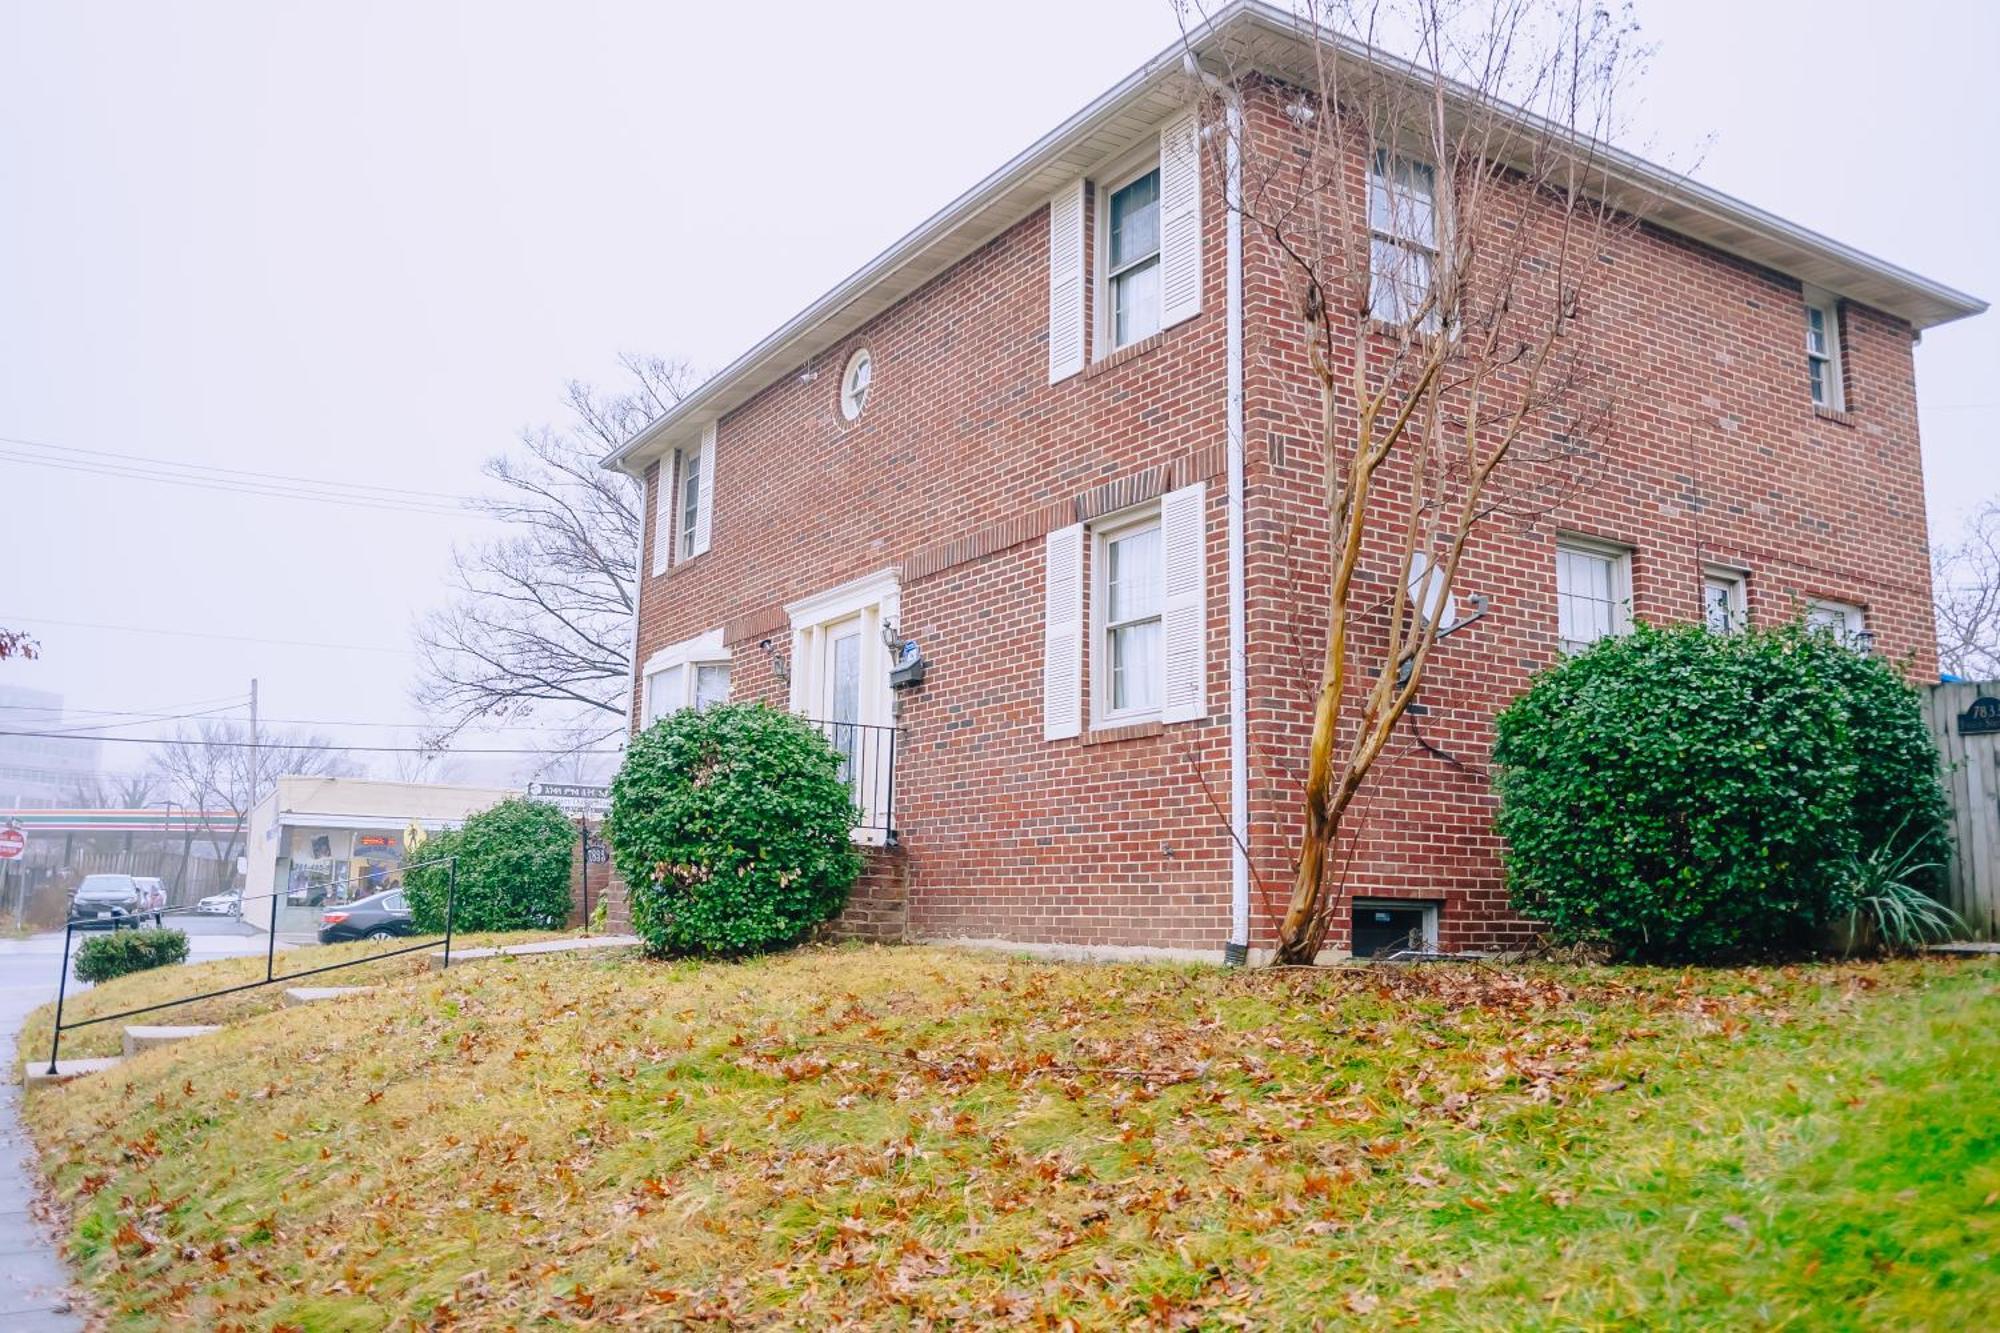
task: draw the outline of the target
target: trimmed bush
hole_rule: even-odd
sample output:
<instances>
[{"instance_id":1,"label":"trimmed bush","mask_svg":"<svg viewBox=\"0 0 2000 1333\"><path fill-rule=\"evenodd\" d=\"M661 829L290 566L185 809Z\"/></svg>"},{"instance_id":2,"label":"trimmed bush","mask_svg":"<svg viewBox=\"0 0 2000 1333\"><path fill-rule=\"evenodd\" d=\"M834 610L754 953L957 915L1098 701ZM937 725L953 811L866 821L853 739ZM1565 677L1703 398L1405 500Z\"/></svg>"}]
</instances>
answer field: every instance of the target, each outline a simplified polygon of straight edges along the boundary
<instances>
[{"instance_id":1,"label":"trimmed bush","mask_svg":"<svg viewBox=\"0 0 2000 1333\"><path fill-rule=\"evenodd\" d=\"M189 953L188 939L184 931L176 929L144 929L130 931L116 930L87 940L74 952L73 973L79 981L95 984L132 973L185 962Z\"/></svg>"},{"instance_id":2,"label":"trimmed bush","mask_svg":"<svg viewBox=\"0 0 2000 1333\"><path fill-rule=\"evenodd\" d=\"M1720 636L1695 626L1658 629L1642 626L1543 671L1498 720L1494 760L1510 893L1516 911L1547 924L1558 941L1603 941L1622 959L1701 961L1802 952L1853 910L1860 890L1855 867L1874 857L1949 848L1936 754L1924 727L1917 694L1888 666L1797 627Z\"/></svg>"},{"instance_id":3,"label":"trimmed bush","mask_svg":"<svg viewBox=\"0 0 2000 1333\"><path fill-rule=\"evenodd\" d=\"M674 713L636 737L614 782L608 831L617 870L630 891L633 926L655 955L735 956L794 944L840 909L862 865L849 834L856 817L852 793L840 774L840 756L811 724L762 704L736 704Z\"/></svg>"},{"instance_id":4,"label":"trimmed bush","mask_svg":"<svg viewBox=\"0 0 2000 1333\"><path fill-rule=\"evenodd\" d=\"M455 931L502 931L559 927L566 922L571 906L571 868L578 832L561 809L549 803L511 798L469 817L461 828L431 837L418 851L402 882L415 929L426 934L444 931L451 868L446 858L458 858L453 912Z\"/></svg>"}]
</instances>

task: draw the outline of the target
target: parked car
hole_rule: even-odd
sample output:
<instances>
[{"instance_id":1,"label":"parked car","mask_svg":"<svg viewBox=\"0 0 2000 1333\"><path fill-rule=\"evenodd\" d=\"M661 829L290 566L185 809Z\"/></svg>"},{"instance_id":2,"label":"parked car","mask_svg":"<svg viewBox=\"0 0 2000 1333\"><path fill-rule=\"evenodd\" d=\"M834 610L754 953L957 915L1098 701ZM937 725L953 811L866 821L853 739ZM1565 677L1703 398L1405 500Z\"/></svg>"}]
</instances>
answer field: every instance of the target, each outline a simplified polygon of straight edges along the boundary
<instances>
[{"instance_id":1,"label":"parked car","mask_svg":"<svg viewBox=\"0 0 2000 1333\"><path fill-rule=\"evenodd\" d=\"M229 916L241 916L242 895L240 890L230 890L222 893L208 895L197 901L196 913Z\"/></svg>"},{"instance_id":2,"label":"parked car","mask_svg":"<svg viewBox=\"0 0 2000 1333\"><path fill-rule=\"evenodd\" d=\"M140 915L151 913L155 927L163 926L163 915L168 903L168 892L163 879L156 877L135 877L134 882L141 894Z\"/></svg>"},{"instance_id":3,"label":"parked car","mask_svg":"<svg viewBox=\"0 0 2000 1333\"><path fill-rule=\"evenodd\" d=\"M116 929L127 926L138 928L143 907L142 892L134 877L124 873L98 873L85 876L72 898L69 913L71 924L83 929L102 928Z\"/></svg>"},{"instance_id":4,"label":"parked car","mask_svg":"<svg viewBox=\"0 0 2000 1333\"><path fill-rule=\"evenodd\" d=\"M318 937L322 944L356 940L384 940L416 933L403 891L399 889L371 895L323 912Z\"/></svg>"}]
</instances>

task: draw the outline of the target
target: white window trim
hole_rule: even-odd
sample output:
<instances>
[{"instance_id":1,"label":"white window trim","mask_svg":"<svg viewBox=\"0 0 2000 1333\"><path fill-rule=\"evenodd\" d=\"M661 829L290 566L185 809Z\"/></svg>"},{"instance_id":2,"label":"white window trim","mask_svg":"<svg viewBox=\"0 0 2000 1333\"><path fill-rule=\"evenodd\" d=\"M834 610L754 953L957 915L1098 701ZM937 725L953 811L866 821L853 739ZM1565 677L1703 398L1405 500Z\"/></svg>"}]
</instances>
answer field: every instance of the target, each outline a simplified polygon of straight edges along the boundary
<instances>
[{"instance_id":1,"label":"white window trim","mask_svg":"<svg viewBox=\"0 0 2000 1333\"><path fill-rule=\"evenodd\" d=\"M1564 550L1610 559L1612 572L1613 623L1610 632L1613 637L1630 633L1633 625L1632 604L1632 548L1599 538L1559 532L1556 542L1556 602L1550 609L1557 614L1558 651L1568 652L1560 635L1560 555Z\"/></svg>"},{"instance_id":2,"label":"white window trim","mask_svg":"<svg viewBox=\"0 0 2000 1333\"><path fill-rule=\"evenodd\" d=\"M793 713L818 720L817 698L822 684L819 675L828 630L858 617L860 624L860 689L858 726L885 726L894 725L894 700L889 684L889 650L883 641L882 627L900 623L900 570L888 567L785 606L792 627L789 707ZM853 842L878 846L887 840L881 828L856 828L850 832ZM887 801L887 792L865 792L863 801Z\"/></svg>"},{"instance_id":3,"label":"white window trim","mask_svg":"<svg viewBox=\"0 0 2000 1333\"><path fill-rule=\"evenodd\" d=\"M711 421L704 426L697 440L669 449L660 462L660 504L656 506L655 574L666 572L667 567L687 563L709 552L712 542L717 424ZM692 524L686 523L685 492L687 477L686 459L697 458L695 519Z\"/></svg>"},{"instance_id":4,"label":"white window trim","mask_svg":"<svg viewBox=\"0 0 2000 1333\"><path fill-rule=\"evenodd\" d=\"M1729 632L1740 633L1749 628L1749 613L1747 593L1748 572L1738 567L1709 563L1702 568L1702 624L1707 625L1707 589L1712 584L1728 584L1728 608L1732 623Z\"/></svg>"},{"instance_id":5,"label":"white window trim","mask_svg":"<svg viewBox=\"0 0 2000 1333\"><path fill-rule=\"evenodd\" d=\"M701 468L701 450L684 448L676 451L676 459L673 510L675 523L674 544L674 559L677 564L692 559L697 554L695 547L699 529ZM694 483L692 514L687 493L691 479ZM691 457L695 461L691 475L689 466Z\"/></svg>"},{"instance_id":6,"label":"white window trim","mask_svg":"<svg viewBox=\"0 0 2000 1333\"><path fill-rule=\"evenodd\" d=\"M644 695L642 702L642 726L648 726L659 716L654 709L654 676L676 667L682 667L680 696L673 711L692 705L694 691L694 671L686 669L704 664L733 664L733 654L724 643L723 630L718 627L699 636L664 647L649 656L642 667L641 678Z\"/></svg>"},{"instance_id":7,"label":"white window trim","mask_svg":"<svg viewBox=\"0 0 2000 1333\"><path fill-rule=\"evenodd\" d=\"M1812 598L1807 600L1806 607L1808 614L1815 611L1839 615L1843 622L1843 642L1863 652L1872 647L1872 638L1867 628L1865 609L1859 605L1826 598Z\"/></svg>"},{"instance_id":8,"label":"white window trim","mask_svg":"<svg viewBox=\"0 0 2000 1333\"><path fill-rule=\"evenodd\" d=\"M1090 682L1090 729L1094 731L1162 720L1165 691L1165 615L1164 568L1162 572L1162 606L1158 617L1161 627L1155 665L1161 678L1156 684L1154 707L1116 710L1112 707L1112 674L1109 644L1108 549L1110 541L1149 526L1163 529L1162 505L1155 501L1094 520L1088 526L1089 577L1091 635L1088 655ZM1161 537L1162 565L1166 559L1164 530Z\"/></svg>"},{"instance_id":9,"label":"white window trim","mask_svg":"<svg viewBox=\"0 0 2000 1333\"><path fill-rule=\"evenodd\" d=\"M853 351L844 365L837 390L838 398L837 406L843 421L854 422L865 412L868 401L873 392L874 358L871 349L862 345ZM851 403L850 385L858 368L865 360L869 373L868 382L862 386L859 403Z\"/></svg>"},{"instance_id":10,"label":"white window trim","mask_svg":"<svg viewBox=\"0 0 2000 1333\"><path fill-rule=\"evenodd\" d=\"M1094 216L1092 222L1092 323L1091 360L1098 361L1154 335L1150 333L1123 345L1114 344L1114 325L1110 297L1112 274L1110 270L1110 203L1112 195L1150 172L1161 170L1162 163L1156 138L1125 157L1093 180ZM1154 257L1155 264L1164 265L1164 234ZM1166 328L1164 306L1161 327L1156 333Z\"/></svg>"},{"instance_id":11,"label":"white window trim","mask_svg":"<svg viewBox=\"0 0 2000 1333\"><path fill-rule=\"evenodd\" d=\"M1810 342L1806 342L1808 363L1818 359L1826 363L1822 381L1828 392L1825 401L1812 400L1815 407L1837 412L1846 411L1844 387L1844 351L1840 317L1840 300L1834 294L1807 286L1804 290L1801 331L1802 339L1809 339L1810 329L1809 311L1818 310L1823 316L1827 350L1823 357L1814 355L1810 350ZM1811 390L1809 373L1808 378L1809 397Z\"/></svg>"}]
</instances>

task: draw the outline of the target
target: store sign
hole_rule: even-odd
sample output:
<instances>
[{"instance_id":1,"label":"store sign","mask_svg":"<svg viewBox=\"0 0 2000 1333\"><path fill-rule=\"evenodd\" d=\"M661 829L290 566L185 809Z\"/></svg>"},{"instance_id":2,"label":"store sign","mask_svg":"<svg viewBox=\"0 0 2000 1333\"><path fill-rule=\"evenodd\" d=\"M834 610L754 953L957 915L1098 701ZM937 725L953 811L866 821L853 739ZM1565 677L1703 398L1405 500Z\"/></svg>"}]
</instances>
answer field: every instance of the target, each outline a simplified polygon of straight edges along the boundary
<instances>
[{"instance_id":1,"label":"store sign","mask_svg":"<svg viewBox=\"0 0 2000 1333\"><path fill-rule=\"evenodd\" d=\"M548 782L531 782L527 792L529 798L554 804L572 814L601 814L609 811L610 800L609 786Z\"/></svg>"}]
</instances>

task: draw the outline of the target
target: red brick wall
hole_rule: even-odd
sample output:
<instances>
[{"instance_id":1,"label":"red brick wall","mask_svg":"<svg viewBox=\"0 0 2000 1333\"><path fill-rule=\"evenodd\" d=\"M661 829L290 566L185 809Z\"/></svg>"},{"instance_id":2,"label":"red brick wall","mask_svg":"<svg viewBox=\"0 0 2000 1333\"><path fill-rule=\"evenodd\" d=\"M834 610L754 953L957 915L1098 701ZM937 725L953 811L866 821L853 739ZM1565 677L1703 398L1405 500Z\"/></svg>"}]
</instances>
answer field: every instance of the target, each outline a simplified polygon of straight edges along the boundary
<instances>
[{"instance_id":1,"label":"red brick wall","mask_svg":"<svg viewBox=\"0 0 2000 1333\"><path fill-rule=\"evenodd\" d=\"M1420 700L1428 712L1406 723L1351 817L1342 862L1346 895L1439 901L1442 945L1454 949L1517 943L1530 931L1507 912L1486 765L1494 714L1556 656L1556 532L1592 535L1632 548L1633 613L1655 623L1699 618L1704 564L1747 568L1749 610L1757 625L1784 623L1812 596L1862 604L1882 653L1910 661L1912 678L1936 678L1909 327L1860 306L1845 307L1847 415L1838 421L1812 407L1803 352L1803 299L1798 282L1643 225L1613 234L1591 295L1589 321L1614 407L1597 480L1573 502L1532 520L1497 519L1470 547L1457 592L1489 597L1488 618L1438 646ZM1298 802L1317 656L1324 643L1329 552L1324 511L1318 387L1305 360L1299 283L1256 233L1248 236L1247 445L1253 784L1260 879L1283 888L1302 823ZM1260 153L1275 153L1291 133L1268 99L1253 99L1246 114ZM1379 605L1393 588L1389 542L1376 541L1355 606ZM1348 348L1373 338L1349 315ZM1380 626L1364 619L1358 637L1379 642ZM1354 404L1339 401L1342 426L1352 426ZM1329 942L1344 944L1344 919Z\"/></svg>"},{"instance_id":2,"label":"red brick wall","mask_svg":"<svg viewBox=\"0 0 2000 1333\"><path fill-rule=\"evenodd\" d=\"M1204 170L1204 301L1201 315L1056 386L1046 383L1047 212L1039 209L797 374L775 383L719 424L711 550L643 584L639 655L725 625L734 651L733 696L786 702L760 638L790 650L784 604L891 565L902 567L901 626L932 662L925 686L904 696L896 804L904 851L895 859L912 934L1220 949L1228 926L1223 220L1217 171ZM1748 567L1752 618L1774 624L1807 595L1862 603L1882 650L1932 674L1925 530L1908 327L1860 307L1846 307L1847 419L1817 416L1807 397L1798 284L1659 232L1642 229L1616 242L1599 299L1621 399L1602 484L1548 520L1491 528L1470 552L1460 588L1491 599L1488 620L1441 646L1423 697L1422 744L1410 723L1356 816L1343 874L1350 893L1439 900L1446 947L1505 944L1525 930L1506 913L1484 765L1493 715L1555 651L1554 532L1559 526L1632 545L1635 611L1648 619L1694 619L1704 561ZM1320 510L1316 391L1303 370L1292 286L1272 248L1246 227L1247 527L1255 943L1268 943L1289 883L1301 753L1324 628L1325 522ZM1207 720L1045 743L1041 731L1042 536L1051 529L1197 479L1209 482ZM862 344L874 352L874 389L860 421L844 423L835 404L841 367ZM1246 108L1251 133L1274 145L1289 128L1262 92ZM856 904L879 901L874 879Z\"/></svg>"}]
</instances>

